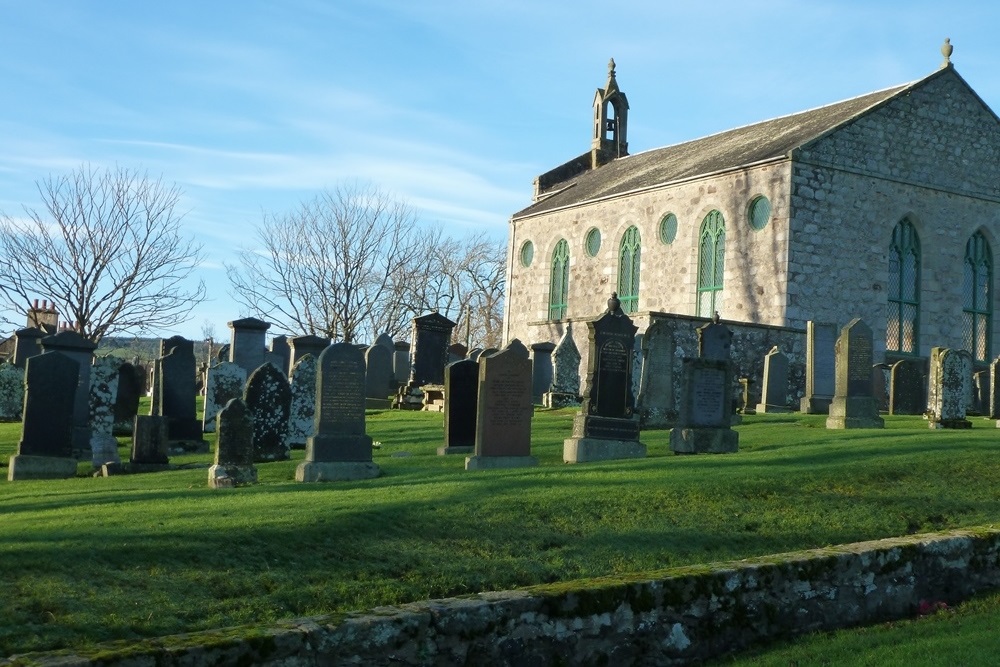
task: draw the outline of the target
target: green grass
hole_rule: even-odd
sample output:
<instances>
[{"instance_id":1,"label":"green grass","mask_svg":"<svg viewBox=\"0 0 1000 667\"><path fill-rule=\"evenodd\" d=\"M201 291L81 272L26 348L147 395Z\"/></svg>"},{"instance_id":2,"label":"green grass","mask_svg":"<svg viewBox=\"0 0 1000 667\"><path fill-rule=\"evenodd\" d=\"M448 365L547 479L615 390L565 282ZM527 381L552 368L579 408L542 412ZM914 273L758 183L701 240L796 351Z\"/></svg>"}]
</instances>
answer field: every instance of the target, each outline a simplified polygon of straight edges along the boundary
<instances>
[{"instance_id":1,"label":"green grass","mask_svg":"<svg viewBox=\"0 0 1000 667\"><path fill-rule=\"evenodd\" d=\"M367 608L430 598L733 559L932 530L993 524L1000 516L1000 437L988 420L967 431L931 431L920 417L887 417L884 431L827 431L821 415L750 415L741 427L741 452L735 455L677 457L669 453L667 431L644 431L647 459L576 465L562 464L562 440L570 434L573 410L537 411L533 422L533 452L541 462L537 468L465 473L462 458L435 455L444 437L440 413L369 411L368 433L383 446L373 454L384 475L374 480L324 484L296 484L293 472L303 453L293 451L293 461L258 465L260 485L241 489L213 490L206 486L210 455L174 456L170 461L187 467L162 473L92 479L84 463L75 479L0 483L0 619L0 655L59 648L85 648L106 640L138 638ZM21 433L19 424L0 424L0 459L5 464Z\"/></svg>"}]
</instances>

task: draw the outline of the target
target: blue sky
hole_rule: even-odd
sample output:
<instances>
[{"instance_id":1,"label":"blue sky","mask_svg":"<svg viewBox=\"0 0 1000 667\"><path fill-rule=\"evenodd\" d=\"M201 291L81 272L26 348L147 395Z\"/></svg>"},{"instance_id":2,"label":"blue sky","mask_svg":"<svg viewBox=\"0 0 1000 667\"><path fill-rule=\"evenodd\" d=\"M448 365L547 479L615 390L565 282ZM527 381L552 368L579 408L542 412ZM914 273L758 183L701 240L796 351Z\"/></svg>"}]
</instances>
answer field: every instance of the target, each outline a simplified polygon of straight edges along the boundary
<instances>
[{"instance_id":1,"label":"blue sky","mask_svg":"<svg viewBox=\"0 0 1000 667\"><path fill-rule=\"evenodd\" d=\"M223 266L240 246L253 247L253 229L264 212L284 212L328 186L356 180L372 183L409 203L425 225L441 225L454 237L482 231L504 239L510 214L530 203L533 177L589 149L593 93L606 82L608 58L616 60L618 81L629 100L629 148L634 153L814 107L920 78L939 67L942 39L951 37L955 68L994 110L1000 110L1000 49L995 36L1000 6L985 2L761 1L587 0L296 0L268 1L0 0L0 87L0 210L19 216L23 204L38 205L35 181L88 163L142 168L182 187L185 223L209 256L201 270L211 299L173 332L199 338L203 321L213 322L218 336L228 336L226 322L242 315L231 302Z\"/></svg>"}]
</instances>

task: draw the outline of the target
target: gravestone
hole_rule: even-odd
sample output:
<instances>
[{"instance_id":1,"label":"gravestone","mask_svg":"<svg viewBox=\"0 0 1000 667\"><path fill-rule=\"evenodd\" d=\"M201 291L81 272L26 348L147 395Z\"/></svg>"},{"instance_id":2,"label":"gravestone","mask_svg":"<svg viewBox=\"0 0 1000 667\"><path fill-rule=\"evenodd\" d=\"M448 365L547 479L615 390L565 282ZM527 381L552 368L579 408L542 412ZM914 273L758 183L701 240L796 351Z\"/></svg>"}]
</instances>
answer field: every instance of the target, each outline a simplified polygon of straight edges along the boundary
<instances>
[{"instance_id":1,"label":"gravestone","mask_svg":"<svg viewBox=\"0 0 1000 667\"><path fill-rule=\"evenodd\" d=\"M105 464L119 465L121 461L118 451L118 442L114 436L115 404L118 391L119 372L122 361L115 357L106 356L96 358L91 370L90 397L89 401L91 436L91 460L95 469Z\"/></svg>"},{"instance_id":2,"label":"gravestone","mask_svg":"<svg viewBox=\"0 0 1000 667\"><path fill-rule=\"evenodd\" d=\"M972 356L970 352L966 350L956 350L955 352L961 359L963 367L962 373L963 383L963 392L965 399L965 407L967 415L975 412L975 399L973 381L974 364Z\"/></svg>"},{"instance_id":3,"label":"gravestone","mask_svg":"<svg viewBox=\"0 0 1000 667\"><path fill-rule=\"evenodd\" d=\"M800 400L800 411L809 414L827 414L835 392L835 355L834 351L837 335L837 328L835 324L808 321L806 333L806 381L805 394Z\"/></svg>"},{"instance_id":4,"label":"gravestone","mask_svg":"<svg viewBox=\"0 0 1000 667\"><path fill-rule=\"evenodd\" d=\"M896 415L916 415L923 414L926 409L926 395L923 384L923 376L920 366L916 361L909 359L902 359L893 364L890 371L890 393L889 414Z\"/></svg>"},{"instance_id":5,"label":"gravestone","mask_svg":"<svg viewBox=\"0 0 1000 667\"><path fill-rule=\"evenodd\" d=\"M475 447L479 373L479 363L469 358L450 363L445 370L444 446L437 449L439 455L472 453Z\"/></svg>"},{"instance_id":6,"label":"gravestone","mask_svg":"<svg viewBox=\"0 0 1000 667\"><path fill-rule=\"evenodd\" d=\"M395 353L395 345L391 335L389 333L383 332L374 341L373 345L379 345L384 347L391 353Z\"/></svg>"},{"instance_id":7,"label":"gravestone","mask_svg":"<svg viewBox=\"0 0 1000 667\"><path fill-rule=\"evenodd\" d=\"M469 358L478 361L485 357L490 356L498 352L497 348L489 347L482 349L478 350L469 355Z\"/></svg>"},{"instance_id":8,"label":"gravestone","mask_svg":"<svg viewBox=\"0 0 1000 667\"><path fill-rule=\"evenodd\" d=\"M8 480L69 478L75 476L78 462L74 456L74 412L80 367L78 362L59 352L47 352L27 359L25 374L25 395L21 437L16 454L8 462Z\"/></svg>"},{"instance_id":9,"label":"gravestone","mask_svg":"<svg viewBox=\"0 0 1000 667\"><path fill-rule=\"evenodd\" d=\"M16 331L14 334L15 344L13 356L13 361L14 365L23 370L25 366L27 359L42 353L40 340L47 335L44 331L34 327L29 327Z\"/></svg>"},{"instance_id":10,"label":"gravestone","mask_svg":"<svg viewBox=\"0 0 1000 667\"><path fill-rule=\"evenodd\" d=\"M676 349L674 329L667 323L661 320L654 320L643 334L641 344L642 362L640 374L640 382L637 403L640 420L640 428L670 428L675 424L677 416L676 404L674 397L674 373L673 366Z\"/></svg>"},{"instance_id":11,"label":"gravestone","mask_svg":"<svg viewBox=\"0 0 1000 667\"><path fill-rule=\"evenodd\" d=\"M989 398L990 388L989 371L984 370L973 373L973 384L974 394L975 412L967 413L979 416L988 414L989 408Z\"/></svg>"},{"instance_id":12,"label":"gravestone","mask_svg":"<svg viewBox=\"0 0 1000 667\"><path fill-rule=\"evenodd\" d=\"M130 467L137 470L163 469L168 463L169 438L168 417L153 415L136 415L133 433L133 440L130 458Z\"/></svg>"},{"instance_id":13,"label":"gravestone","mask_svg":"<svg viewBox=\"0 0 1000 667\"><path fill-rule=\"evenodd\" d=\"M836 372L835 395L831 403L825 428L832 429L884 428L884 420L878 415L878 407L872 389L872 331L862 319L856 317L842 329L835 345L835 366Z\"/></svg>"},{"instance_id":14,"label":"gravestone","mask_svg":"<svg viewBox=\"0 0 1000 667\"><path fill-rule=\"evenodd\" d=\"M290 363L292 367L302 358L306 355L312 355L314 359L318 359L320 355L330 344L330 339L311 335L292 337L289 341L292 355Z\"/></svg>"},{"instance_id":15,"label":"gravestone","mask_svg":"<svg viewBox=\"0 0 1000 667\"><path fill-rule=\"evenodd\" d=\"M0 421L21 421L24 404L24 382L25 376L23 368L10 363L1 363L0 368Z\"/></svg>"},{"instance_id":16,"label":"gravestone","mask_svg":"<svg viewBox=\"0 0 1000 667\"><path fill-rule=\"evenodd\" d=\"M253 461L260 462L288 460L290 456L290 450L286 440L286 435L290 413L291 391L286 375L271 363L265 363L252 372L247 380L243 398L252 417L253 425Z\"/></svg>"},{"instance_id":17,"label":"gravestone","mask_svg":"<svg viewBox=\"0 0 1000 667\"><path fill-rule=\"evenodd\" d=\"M180 336L175 336L161 341L161 357L156 361L159 372L158 384L159 415L168 418L168 438L173 441L186 441L185 449L196 450L208 449L202 438L202 425L196 415L196 361L193 348L193 342Z\"/></svg>"},{"instance_id":18,"label":"gravestone","mask_svg":"<svg viewBox=\"0 0 1000 667\"><path fill-rule=\"evenodd\" d=\"M631 376L633 367L634 339L637 328L622 310L617 293L613 293L603 314L595 320L588 322L589 350L586 386L580 412L575 417L572 437L564 440L563 460L568 463L646 457L646 446L640 442L638 417L634 411L634 399Z\"/></svg>"},{"instance_id":19,"label":"gravestone","mask_svg":"<svg viewBox=\"0 0 1000 667\"><path fill-rule=\"evenodd\" d=\"M992 419L1000 420L1000 384L997 383L1000 378L1000 357L998 357L990 363L990 398L989 417ZM996 427L1000 428L1000 422L999 420Z\"/></svg>"},{"instance_id":20,"label":"gravestone","mask_svg":"<svg viewBox=\"0 0 1000 667\"><path fill-rule=\"evenodd\" d=\"M254 428L253 417L247 404L239 398L232 398L217 414L217 443L214 461L208 472L208 485L212 488L230 488L257 483L257 470L253 463L253 444Z\"/></svg>"},{"instance_id":21,"label":"gravestone","mask_svg":"<svg viewBox=\"0 0 1000 667\"><path fill-rule=\"evenodd\" d=\"M229 363L229 357L230 345L227 343L220 346L216 352L214 362L216 363L225 362Z\"/></svg>"},{"instance_id":22,"label":"gravestone","mask_svg":"<svg viewBox=\"0 0 1000 667\"><path fill-rule=\"evenodd\" d=\"M405 409L420 409L425 406L423 386L439 388L443 393L444 370L449 358L448 347L452 330L456 324L437 312L413 318L411 342L411 364L409 378L405 387L399 389L394 407Z\"/></svg>"},{"instance_id":23,"label":"gravestone","mask_svg":"<svg viewBox=\"0 0 1000 667\"><path fill-rule=\"evenodd\" d=\"M75 332L67 330L54 335L47 336L41 339L41 345L44 351L60 352L78 363L80 367L73 410L73 456L80 460L90 459L89 397L90 393L90 371L96 344Z\"/></svg>"},{"instance_id":24,"label":"gravestone","mask_svg":"<svg viewBox=\"0 0 1000 667\"><path fill-rule=\"evenodd\" d=\"M739 434L731 429L732 418L731 414L733 378L733 369L730 357L733 334L729 328L720 322L717 313L714 320L698 329L699 357L684 357L679 411L677 426L670 431L670 450L678 454L717 453L732 453L738 451Z\"/></svg>"},{"instance_id":25,"label":"gravestone","mask_svg":"<svg viewBox=\"0 0 1000 667\"><path fill-rule=\"evenodd\" d=\"M372 459L372 440L365 432L365 366L363 353L351 344L339 343L326 348L318 359L316 383L316 406L313 433L307 440L305 459L296 469L296 481L311 482L364 479L378 477L380 470Z\"/></svg>"},{"instance_id":26,"label":"gravestone","mask_svg":"<svg viewBox=\"0 0 1000 667\"><path fill-rule=\"evenodd\" d=\"M476 347L468 350L467 354L467 358L478 362L479 357L484 349Z\"/></svg>"},{"instance_id":27,"label":"gravestone","mask_svg":"<svg viewBox=\"0 0 1000 667\"><path fill-rule=\"evenodd\" d=\"M365 350L366 374L366 390L367 406L373 408L386 408L390 406L389 396L395 393L396 387L392 365L392 352L382 345L374 345Z\"/></svg>"},{"instance_id":28,"label":"gravestone","mask_svg":"<svg viewBox=\"0 0 1000 667\"><path fill-rule=\"evenodd\" d=\"M756 407L756 413L786 413L791 411L788 405L788 357L775 345L765 357L762 382L761 401Z\"/></svg>"},{"instance_id":29,"label":"gravestone","mask_svg":"<svg viewBox=\"0 0 1000 667\"><path fill-rule=\"evenodd\" d=\"M966 363L959 351L941 347L931 348L929 365L928 394L928 416L930 428L947 429L960 429L971 428L971 422L966 419L966 401L965 388Z\"/></svg>"},{"instance_id":30,"label":"gravestone","mask_svg":"<svg viewBox=\"0 0 1000 667\"><path fill-rule=\"evenodd\" d=\"M543 405L548 408L556 408L580 405L580 369L581 356L573 338L569 323L552 353L552 382L550 388L543 396Z\"/></svg>"},{"instance_id":31,"label":"gravestone","mask_svg":"<svg viewBox=\"0 0 1000 667\"><path fill-rule=\"evenodd\" d=\"M286 444L291 449L304 449L308 438L313 433L316 399L316 358L310 353L297 360L299 361L292 367L290 381L291 398L289 419L286 437Z\"/></svg>"},{"instance_id":32,"label":"gravestone","mask_svg":"<svg viewBox=\"0 0 1000 667\"><path fill-rule=\"evenodd\" d=\"M135 417L138 413L140 399L142 392L141 375L145 372L131 363L125 362L118 367L118 381L114 407L114 419L113 434L131 436Z\"/></svg>"},{"instance_id":33,"label":"gravestone","mask_svg":"<svg viewBox=\"0 0 1000 667\"><path fill-rule=\"evenodd\" d=\"M247 378L247 374L244 368L237 364L229 362L220 362L208 369L203 410L203 432L214 432L216 425L216 418L220 410L234 398L242 398Z\"/></svg>"},{"instance_id":34,"label":"gravestone","mask_svg":"<svg viewBox=\"0 0 1000 667\"><path fill-rule=\"evenodd\" d=\"M448 350L449 352L449 363L466 358L467 352L467 347L460 343L456 343L449 346Z\"/></svg>"},{"instance_id":35,"label":"gravestone","mask_svg":"<svg viewBox=\"0 0 1000 667\"><path fill-rule=\"evenodd\" d=\"M543 394L550 390L553 376L552 353L555 348L555 344L547 342L531 344L532 380L532 401L541 405Z\"/></svg>"},{"instance_id":36,"label":"gravestone","mask_svg":"<svg viewBox=\"0 0 1000 667\"><path fill-rule=\"evenodd\" d=\"M267 322L253 317L249 317L227 322L231 332L231 337L228 361L235 363L243 368L249 377L256 369L265 363L266 347L265 343L267 330L271 325Z\"/></svg>"},{"instance_id":37,"label":"gravestone","mask_svg":"<svg viewBox=\"0 0 1000 667\"><path fill-rule=\"evenodd\" d=\"M272 363L287 376L290 372L291 362L291 349L287 336L282 335L271 338L269 353L266 359Z\"/></svg>"},{"instance_id":38,"label":"gravestone","mask_svg":"<svg viewBox=\"0 0 1000 667\"><path fill-rule=\"evenodd\" d=\"M397 386L405 385L408 382L410 370L410 343L403 341L394 342L393 370Z\"/></svg>"},{"instance_id":39,"label":"gravestone","mask_svg":"<svg viewBox=\"0 0 1000 667\"><path fill-rule=\"evenodd\" d=\"M475 447L474 455L466 459L465 470L476 470L534 466L538 464L537 458L531 455L531 421L533 414L532 391L532 365L527 348L517 339L513 339L503 350L480 359L479 368Z\"/></svg>"},{"instance_id":40,"label":"gravestone","mask_svg":"<svg viewBox=\"0 0 1000 667\"><path fill-rule=\"evenodd\" d=\"M877 407L880 412L887 412L889 409L890 395L890 385L891 381L890 376L891 366L884 363L877 363L872 365L872 395L876 402Z\"/></svg>"}]
</instances>

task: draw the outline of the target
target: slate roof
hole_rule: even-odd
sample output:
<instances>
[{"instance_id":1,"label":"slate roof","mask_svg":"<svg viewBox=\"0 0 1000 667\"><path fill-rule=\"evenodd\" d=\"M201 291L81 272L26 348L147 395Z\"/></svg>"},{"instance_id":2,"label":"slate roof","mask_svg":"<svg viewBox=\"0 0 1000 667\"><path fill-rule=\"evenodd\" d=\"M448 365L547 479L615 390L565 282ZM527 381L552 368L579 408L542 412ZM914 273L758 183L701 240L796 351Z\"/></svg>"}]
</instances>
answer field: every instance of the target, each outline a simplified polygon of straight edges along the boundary
<instances>
[{"instance_id":1,"label":"slate roof","mask_svg":"<svg viewBox=\"0 0 1000 667\"><path fill-rule=\"evenodd\" d=\"M568 206L701 175L709 174L773 159L787 158L792 151L824 135L928 80L930 77L810 110L753 124L675 145L651 150L617 159L595 170L587 171L554 186L550 191L554 193L514 214L513 218L526 217Z\"/></svg>"}]
</instances>

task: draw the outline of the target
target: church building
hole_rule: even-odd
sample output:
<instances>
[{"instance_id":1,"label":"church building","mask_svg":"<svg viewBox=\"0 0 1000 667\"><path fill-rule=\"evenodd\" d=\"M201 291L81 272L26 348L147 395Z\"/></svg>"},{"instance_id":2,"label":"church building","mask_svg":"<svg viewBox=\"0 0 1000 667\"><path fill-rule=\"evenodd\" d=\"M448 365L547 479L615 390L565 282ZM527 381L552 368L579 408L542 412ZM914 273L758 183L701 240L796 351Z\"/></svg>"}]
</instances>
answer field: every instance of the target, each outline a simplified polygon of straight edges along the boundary
<instances>
[{"instance_id":1,"label":"church building","mask_svg":"<svg viewBox=\"0 0 1000 667\"><path fill-rule=\"evenodd\" d=\"M1000 119L954 69L947 39L940 68L919 80L806 111L671 146L630 154L627 134L629 105L617 82L614 61L610 62L607 83L594 96L591 150L535 179L533 202L510 219L504 341L518 338L527 344L559 341L569 322L597 317L613 291L642 332L656 313L708 319L718 312L724 321L803 330L808 320L842 325L859 316L874 330L875 361L928 356L935 345L967 350L981 363L1000 353L995 331L994 251L1000 238ZM586 325L572 328L579 347L585 349Z\"/></svg>"}]
</instances>

